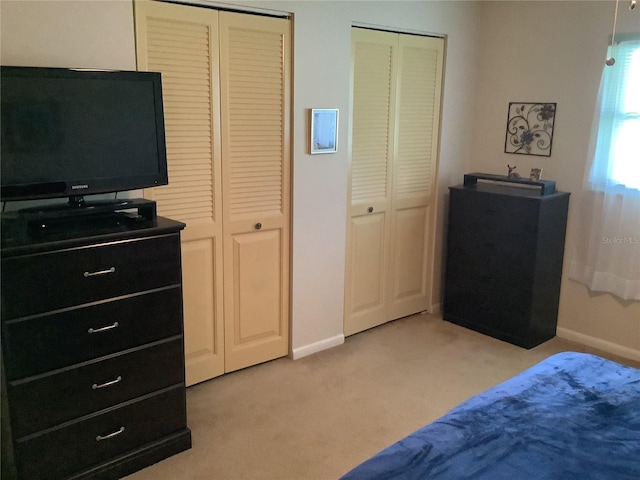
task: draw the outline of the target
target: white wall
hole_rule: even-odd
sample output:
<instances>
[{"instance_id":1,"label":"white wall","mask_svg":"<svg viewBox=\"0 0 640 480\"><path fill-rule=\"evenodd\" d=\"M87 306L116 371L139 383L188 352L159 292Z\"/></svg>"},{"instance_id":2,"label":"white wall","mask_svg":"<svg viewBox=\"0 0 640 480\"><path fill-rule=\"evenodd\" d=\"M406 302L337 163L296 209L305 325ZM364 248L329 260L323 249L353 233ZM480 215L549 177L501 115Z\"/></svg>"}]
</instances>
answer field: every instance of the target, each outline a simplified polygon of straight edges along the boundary
<instances>
[{"instance_id":1,"label":"white wall","mask_svg":"<svg viewBox=\"0 0 640 480\"><path fill-rule=\"evenodd\" d=\"M480 6L477 2L373 2L315 1L284 2L266 1L255 2L223 2L229 6L293 13L294 23L293 178L292 305L292 350L299 356L342 342L347 190L350 59L350 28L353 23L374 25L396 30L447 35L446 77L443 104L438 231L434 298L439 299L442 261L442 232L446 187L461 181L463 172L468 171L472 147L467 138L471 129L475 67L475 51L478 40L477 20ZM2 45L1 60L3 64L43 66L135 69L135 51L132 5L129 1L1 1L0 5ZM316 107L340 108L339 151L336 155L307 155L307 109Z\"/></svg>"},{"instance_id":2,"label":"white wall","mask_svg":"<svg viewBox=\"0 0 640 480\"><path fill-rule=\"evenodd\" d=\"M134 42L133 7L130 1L37 1L3 0L0 4L1 40L0 60L3 65L10 65L56 67L68 67L134 70L136 66Z\"/></svg>"},{"instance_id":3,"label":"white wall","mask_svg":"<svg viewBox=\"0 0 640 480\"><path fill-rule=\"evenodd\" d=\"M532 167L544 167L543 178L556 180L558 190L571 192L569 219L564 265L568 265L573 245L583 240L577 237L578 198L583 182L590 129L609 36L612 28L615 3L590 1L512 2L482 2L480 22L481 40L478 52L478 70L471 165L473 170L490 173L507 174L507 164L516 164L518 173L527 175ZM623 302L608 294L591 294L586 287L568 279L564 268L558 325L562 336L640 360L640 302ZM504 145L508 102L557 102L557 108L551 157L504 154ZM620 2L618 31L640 31L640 11L629 12L626 2Z\"/></svg>"},{"instance_id":4,"label":"white wall","mask_svg":"<svg viewBox=\"0 0 640 480\"><path fill-rule=\"evenodd\" d=\"M293 212L292 343L295 357L342 342L343 324L347 190L350 63L351 59L350 30L353 24L378 26L394 30L426 33L447 36L447 48L445 88L443 100L443 125L441 133L440 197L436 246L434 298L439 302L441 285L444 205L443 197L449 184L460 182L469 162L470 143L458 141L460 131L470 131L475 69L474 54L478 33L476 23L479 6L476 2L333 2L329 1L279 2L260 1L253 5L294 13L294 87ZM307 108L340 108L339 151L336 155L311 156L307 152Z\"/></svg>"},{"instance_id":5,"label":"white wall","mask_svg":"<svg viewBox=\"0 0 640 480\"><path fill-rule=\"evenodd\" d=\"M54 67L69 67L124 70L136 70L134 42L133 5L128 1L50 1L0 0L0 64L5 65ZM45 203L66 203L64 199L46 201L8 202L6 210L15 210ZM141 191L135 191L129 196L136 197L143 196ZM112 195L99 195L94 198L112 198Z\"/></svg>"}]
</instances>

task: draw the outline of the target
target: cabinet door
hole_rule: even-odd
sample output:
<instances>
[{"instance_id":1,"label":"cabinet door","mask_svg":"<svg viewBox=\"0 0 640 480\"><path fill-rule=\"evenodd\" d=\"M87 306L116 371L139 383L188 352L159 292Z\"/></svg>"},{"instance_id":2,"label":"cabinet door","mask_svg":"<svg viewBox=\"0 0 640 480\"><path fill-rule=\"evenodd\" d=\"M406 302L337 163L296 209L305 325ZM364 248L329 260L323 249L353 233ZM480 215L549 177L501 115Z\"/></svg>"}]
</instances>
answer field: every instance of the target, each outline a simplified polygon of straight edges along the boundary
<instances>
[{"instance_id":1,"label":"cabinet door","mask_svg":"<svg viewBox=\"0 0 640 480\"><path fill-rule=\"evenodd\" d=\"M354 28L352 32L352 139L346 258L344 333L348 335L379 325L387 321L386 299L387 295L387 266L389 262L389 247L388 243L390 223L393 147L395 112L395 69L397 45L397 34Z\"/></svg>"},{"instance_id":2,"label":"cabinet door","mask_svg":"<svg viewBox=\"0 0 640 480\"><path fill-rule=\"evenodd\" d=\"M227 372L286 355L289 347L289 248L290 226L290 153L289 139L290 121L290 20L220 12L220 55L221 91L223 200L225 337L225 359Z\"/></svg>"},{"instance_id":3,"label":"cabinet door","mask_svg":"<svg viewBox=\"0 0 640 480\"><path fill-rule=\"evenodd\" d=\"M136 1L135 6L136 34L138 66L140 70L159 71L162 75L169 181L169 185L145 190L145 196L156 201L159 214L184 222L187 226L182 235L182 267L184 306L186 377L187 386L224 373L222 278L222 225L221 166L218 52L218 12L213 10L158 2Z\"/></svg>"}]
</instances>

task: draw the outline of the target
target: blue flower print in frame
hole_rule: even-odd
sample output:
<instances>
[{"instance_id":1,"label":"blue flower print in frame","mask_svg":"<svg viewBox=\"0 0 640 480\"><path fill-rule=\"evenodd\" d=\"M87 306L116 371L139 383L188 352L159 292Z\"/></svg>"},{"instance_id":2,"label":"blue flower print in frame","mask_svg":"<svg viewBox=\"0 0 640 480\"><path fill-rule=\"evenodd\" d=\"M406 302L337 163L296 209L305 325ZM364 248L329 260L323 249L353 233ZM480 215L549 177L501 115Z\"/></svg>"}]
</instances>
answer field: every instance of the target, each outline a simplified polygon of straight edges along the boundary
<instances>
[{"instance_id":1,"label":"blue flower print in frame","mask_svg":"<svg viewBox=\"0 0 640 480\"><path fill-rule=\"evenodd\" d=\"M556 110L556 103L540 103L510 102L509 107L505 143L505 152L510 153L543 156L551 156L551 151Z\"/></svg>"}]
</instances>

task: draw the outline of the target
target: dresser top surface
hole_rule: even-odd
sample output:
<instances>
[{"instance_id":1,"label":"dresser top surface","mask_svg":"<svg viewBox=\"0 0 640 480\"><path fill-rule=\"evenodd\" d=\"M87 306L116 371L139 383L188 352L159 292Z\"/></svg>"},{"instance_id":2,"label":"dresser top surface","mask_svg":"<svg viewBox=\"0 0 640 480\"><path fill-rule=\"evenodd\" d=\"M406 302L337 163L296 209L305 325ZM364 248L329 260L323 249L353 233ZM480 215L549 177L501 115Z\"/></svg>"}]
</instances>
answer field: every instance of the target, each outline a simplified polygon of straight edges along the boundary
<instances>
[{"instance_id":1,"label":"dresser top surface","mask_svg":"<svg viewBox=\"0 0 640 480\"><path fill-rule=\"evenodd\" d=\"M513 197L529 198L535 200L543 200L565 196L569 196L569 192L563 192L557 191L553 194L541 195L540 188L524 186L513 186L500 183L482 182L471 185L458 185L449 187L450 191L465 191L508 196Z\"/></svg>"},{"instance_id":2,"label":"dresser top surface","mask_svg":"<svg viewBox=\"0 0 640 480\"><path fill-rule=\"evenodd\" d=\"M71 229L47 233L34 233L22 228L13 229L3 220L1 257L5 258L18 255L44 252L81 245L114 241L135 237L151 236L177 232L185 228L185 224L163 217L158 216L155 220L150 220L130 222L120 222L116 225L110 225L98 226L92 225L77 230Z\"/></svg>"}]
</instances>

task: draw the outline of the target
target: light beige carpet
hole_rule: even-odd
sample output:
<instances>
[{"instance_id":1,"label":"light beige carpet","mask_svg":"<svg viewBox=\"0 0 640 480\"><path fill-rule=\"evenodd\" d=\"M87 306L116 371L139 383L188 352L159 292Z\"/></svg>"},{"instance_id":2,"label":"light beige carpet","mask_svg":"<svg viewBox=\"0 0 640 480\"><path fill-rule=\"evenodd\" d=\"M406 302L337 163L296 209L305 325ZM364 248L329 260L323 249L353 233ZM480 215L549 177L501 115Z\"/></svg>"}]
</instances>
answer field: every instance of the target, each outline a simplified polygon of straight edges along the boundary
<instances>
[{"instance_id":1,"label":"light beige carpet","mask_svg":"<svg viewBox=\"0 0 640 480\"><path fill-rule=\"evenodd\" d=\"M429 315L415 315L347 338L344 345L295 361L284 358L229 374L187 389L188 423L192 430L193 448L129 476L126 480L216 480L269 479L278 480L335 479L380 450L440 416L462 401L513 376L552 354L567 350L596 353L630 365L640 366L637 362L617 358L556 338L533 349L526 350L471 331Z\"/></svg>"}]
</instances>

